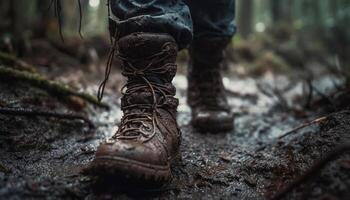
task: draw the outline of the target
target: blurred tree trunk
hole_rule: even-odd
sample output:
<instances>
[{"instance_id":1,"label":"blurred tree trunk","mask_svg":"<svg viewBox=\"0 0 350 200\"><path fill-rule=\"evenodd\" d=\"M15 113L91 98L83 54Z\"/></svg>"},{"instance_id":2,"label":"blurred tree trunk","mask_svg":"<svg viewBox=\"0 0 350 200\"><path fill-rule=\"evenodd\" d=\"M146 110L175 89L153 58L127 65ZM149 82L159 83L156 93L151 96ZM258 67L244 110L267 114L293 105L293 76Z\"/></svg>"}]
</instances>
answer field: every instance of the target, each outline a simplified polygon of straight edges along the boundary
<instances>
[{"instance_id":1,"label":"blurred tree trunk","mask_svg":"<svg viewBox=\"0 0 350 200\"><path fill-rule=\"evenodd\" d=\"M49 36L53 30L56 31L56 26L57 20L54 15L54 8L49 9L48 10L50 1L46 0L35 0L37 1L37 5L36 14L37 16L34 28L33 28L34 33L33 37L41 38L45 38L49 37Z\"/></svg>"},{"instance_id":2,"label":"blurred tree trunk","mask_svg":"<svg viewBox=\"0 0 350 200\"><path fill-rule=\"evenodd\" d=\"M45 37L46 29L50 24L46 23L49 19L53 19L53 12L48 9L50 1L46 0L30 0L32 1L24 0L13 0L9 1L0 1L0 18L1 16L0 28L13 36L13 37L20 38L24 36L29 37L35 37L40 36Z\"/></svg>"},{"instance_id":3,"label":"blurred tree trunk","mask_svg":"<svg viewBox=\"0 0 350 200\"><path fill-rule=\"evenodd\" d=\"M29 34L33 24L33 20L37 17L36 6L36 0L30 0L32 1L24 0L11 0L10 3L12 27L12 33L16 35L17 36L22 36L25 34Z\"/></svg>"},{"instance_id":4,"label":"blurred tree trunk","mask_svg":"<svg viewBox=\"0 0 350 200\"><path fill-rule=\"evenodd\" d=\"M0 19L1 17L0 24L0 32L3 33L8 30L11 26L11 18L10 7L11 1L0 1Z\"/></svg>"},{"instance_id":5,"label":"blurred tree trunk","mask_svg":"<svg viewBox=\"0 0 350 200\"><path fill-rule=\"evenodd\" d=\"M96 24L100 27L98 29L100 33L106 33L106 31L108 28L108 16L107 18L108 14L108 10L106 4L107 3L101 3L99 6L97 13L97 18L100 23ZM102 2L104 2L103 0Z\"/></svg>"},{"instance_id":6,"label":"blurred tree trunk","mask_svg":"<svg viewBox=\"0 0 350 200\"><path fill-rule=\"evenodd\" d=\"M238 24L239 28L238 29L240 36L247 39L252 32L253 28L253 0L242 0L244 1L240 1L239 8L238 13L239 11Z\"/></svg>"},{"instance_id":7,"label":"blurred tree trunk","mask_svg":"<svg viewBox=\"0 0 350 200\"><path fill-rule=\"evenodd\" d=\"M29 47L28 40L33 34L32 29L36 15L36 0L29 1L27 0L12 0L10 1L3 1L0 3L1 7L1 19L2 23L0 28L4 30L4 33L2 30L0 35L1 39L0 49L6 52L15 53L19 56L23 55Z\"/></svg>"},{"instance_id":8,"label":"blurred tree trunk","mask_svg":"<svg viewBox=\"0 0 350 200\"><path fill-rule=\"evenodd\" d=\"M271 6L271 11L272 19L274 23L279 22L292 22L292 3L294 2L291 0L271 0L270 4ZM298 1L299 0L294 0L294 1Z\"/></svg>"}]
</instances>

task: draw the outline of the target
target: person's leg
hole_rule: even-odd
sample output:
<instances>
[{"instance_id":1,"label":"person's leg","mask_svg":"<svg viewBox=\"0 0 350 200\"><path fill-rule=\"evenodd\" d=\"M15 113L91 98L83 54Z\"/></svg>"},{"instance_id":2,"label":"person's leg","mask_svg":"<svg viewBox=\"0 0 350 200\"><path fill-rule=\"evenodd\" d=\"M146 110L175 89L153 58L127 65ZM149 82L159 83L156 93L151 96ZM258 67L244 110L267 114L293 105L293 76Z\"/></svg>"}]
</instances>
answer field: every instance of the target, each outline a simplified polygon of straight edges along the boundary
<instances>
[{"instance_id":1,"label":"person's leg","mask_svg":"<svg viewBox=\"0 0 350 200\"><path fill-rule=\"evenodd\" d=\"M100 145L96 153L92 166L93 171L99 175L114 176L119 183L124 180L128 183L136 183L145 186L158 186L168 181L171 176L170 166L172 161L177 156L181 139L181 135L176 122L176 112L178 101L175 97L175 88L171 82L176 72L176 58L178 49L187 46L192 37L192 24L188 7L179 0L113 0L110 2L112 14L115 15L111 22L111 32L117 40L118 51L117 55L122 62L122 73L127 79L121 102L121 107L124 115L116 133L110 140Z\"/></svg>"},{"instance_id":2,"label":"person's leg","mask_svg":"<svg viewBox=\"0 0 350 200\"><path fill-rule=\"evenodd\" d=\"M235 0L217 0L213 1L185 0L190 8L191 14L193 20L194 34L193 41L190 48L190 52L191 60L188 72L188 80L189 84L188 93L188 102L192 111L192 123L194 127L201 131L217 132L229 130L233 128L233 115L227 101L220 71L220 67L224 57L224 50L230 41L236 31L236 27L234 23L235 9Z\"/></svg>"},{"instance_id":3,"label":"person's leg","mask_svg":"<svg viewBox=\"0 0 350 200\"><path fill-rule=\"evenodd\" d=\"M191 15L193 22L194 41L196 40L212 38L229 39L234 35L236 31L235 18L235 0L218 0L212 1L190 0L185 0L185 4L189 6Z\"/></svg>"},{"instance_id":4,"label":"person's leg","mask_svg":"<svg viewBox=\"0 0 350 200\"><path fill-rule=\"evenodd\" d=\"M114 35L115 25L119 31L119 38L135 32L164 33L170 34L176 41L180 49L188 46L191 41L193 32L191 16L188 6L181 0L110 0L111 13L110 20L111 34Z\"/></svg>"}]
</instances>

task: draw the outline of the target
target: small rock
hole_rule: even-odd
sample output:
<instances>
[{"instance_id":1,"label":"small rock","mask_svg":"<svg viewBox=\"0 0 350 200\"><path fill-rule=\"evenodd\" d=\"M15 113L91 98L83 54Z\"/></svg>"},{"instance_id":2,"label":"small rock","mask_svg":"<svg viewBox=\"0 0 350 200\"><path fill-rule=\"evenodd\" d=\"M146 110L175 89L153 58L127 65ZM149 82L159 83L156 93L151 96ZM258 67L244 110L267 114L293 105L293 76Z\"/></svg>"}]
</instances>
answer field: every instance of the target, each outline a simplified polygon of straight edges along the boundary
<instances>
[{"instance_id":1,"label":"small rock","mask_svg":"<svg viewBox=\"0 0 350 200\"><path fill-rule=\"evenodd\" d=\"M221 153L219 156L220 159L225 162L231 162L232 158L226 153Z\"/></svg>"}]
</instances>

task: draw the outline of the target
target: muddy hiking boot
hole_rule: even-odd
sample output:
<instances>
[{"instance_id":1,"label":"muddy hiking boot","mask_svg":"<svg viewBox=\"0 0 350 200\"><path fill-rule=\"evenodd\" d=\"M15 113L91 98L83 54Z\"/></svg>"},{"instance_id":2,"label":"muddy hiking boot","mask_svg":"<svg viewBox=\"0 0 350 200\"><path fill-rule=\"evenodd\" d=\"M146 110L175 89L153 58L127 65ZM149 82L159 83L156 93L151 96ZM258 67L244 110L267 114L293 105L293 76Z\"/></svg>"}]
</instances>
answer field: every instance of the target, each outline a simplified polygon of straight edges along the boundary
<instances>
[{"instance_id":1,"label":"muddy hiking boot","mask_svg":"<svg viewBox=\"0 0 350 200\"><path fill-rule=\"evenodd\" d=\"M194 40L190 49L190 55L191 57L188 72L188 103L192 111L192 125L198 130L202 132L221 132L233 129L233 115L227 101L223 84L221 73L221 64L223 60L223 52L230 40L218 38L209 40L205 39L198 40Z\"/></svg>"},{"instance_id":2,"label":"muddy hiking boot","mask_svg":"<svg viewBox=\"0 0 350 200\"><path fill-rule=\"evenodd\" d=\"M177 52L177 45L174 39L170 36L166 34L134 33L121 38L118 43L119 49L118 57L122 60L122 74L127 78L127 82L122 91L123 95L121 102L121 107L124 114L118 130L112 138L98 147L95 157L91 167L98 175L102 175L116 177L115 182L124 181L128 183L137 184L148 187L158 187L171 179L171 171L170 167L171 163L178 155L181 136L176 120L176 111L178 104L178 99L174 98L175 92L175 88L171 82L175 75L177 67L175 63Z\"/></svg>"}]
</instances>

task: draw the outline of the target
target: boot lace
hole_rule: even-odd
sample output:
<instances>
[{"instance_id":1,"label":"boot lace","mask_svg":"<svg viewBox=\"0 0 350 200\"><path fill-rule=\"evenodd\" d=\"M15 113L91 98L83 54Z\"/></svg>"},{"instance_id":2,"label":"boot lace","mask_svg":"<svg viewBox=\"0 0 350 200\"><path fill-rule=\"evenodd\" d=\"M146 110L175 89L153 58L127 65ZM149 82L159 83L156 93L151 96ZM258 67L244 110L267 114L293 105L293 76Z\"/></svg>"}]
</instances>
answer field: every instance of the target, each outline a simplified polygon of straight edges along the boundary
<instances>
[{"instance_id":1,"label":"boot lace","mask_svg":"<svg viewBox=\"0 0 350 200\"><path fill-rule=\"evenodd\" d=\"M141 142L146 142L153 138L156 133L157 128L161 122L159 119L159 110L164 104L171 93L165 85L157 83L148 79L147 77L165 74L170 67L174 67L175 63L169 63L162 65L159 64L170 56L169 51L169 43L165 43L163 46L161 51L152 55L147 58L142 58L142 60L150 60L146 67L140 69L134 66L133 63L138 63L138 60L129 58L119 52L118 57L124 62L124 67L123 74L129 79L122 89L122 94L125 96L146 91L150 92L152 96L152 103L136 104L122 106L125 113L121 121L121 124L117 132L113 137L113 139L129 140L137 139L142 136ZM153 67L158 66L160 67Z\"/></svg>"}]
</instances>

